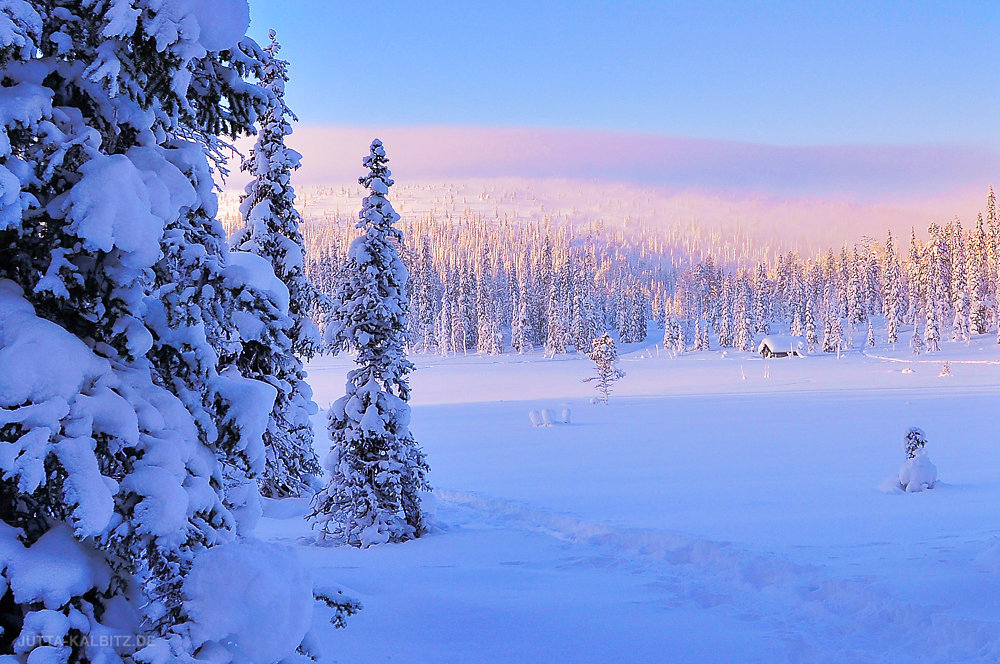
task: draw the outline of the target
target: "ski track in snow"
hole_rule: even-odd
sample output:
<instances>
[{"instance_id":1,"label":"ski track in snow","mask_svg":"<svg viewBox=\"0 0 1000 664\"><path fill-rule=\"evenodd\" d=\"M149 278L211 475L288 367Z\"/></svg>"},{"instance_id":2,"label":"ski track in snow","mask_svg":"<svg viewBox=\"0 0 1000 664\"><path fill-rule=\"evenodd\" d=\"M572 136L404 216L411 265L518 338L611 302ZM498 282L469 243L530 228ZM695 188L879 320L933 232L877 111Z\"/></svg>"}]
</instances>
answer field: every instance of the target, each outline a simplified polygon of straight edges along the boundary
<instances>
[{"instance_id":1,"label":"ski track in snow","mask_svg":"<svg viewBox=\"0 0 1000 664\"><path fill-rule=\"evenodd\" d=\"M776 556L756 554L735 545L650 529L618 528L541 510L522 503L474 493L436 489L435 495L443 505L470 512L472 520L544 534L570 543L577 552L565 561L564 566L620 567L650 578L649 587L666 595L664 610L689 608L730 612L740 619L762 624L761 632L776 636L786 650L756 661L802 663L843 663L889 661L900 664L912 662L949 664L1000 662L1000 637L995 623L944 615L930 606L918 606L901 602L869 581L840 579L829 576L819 567L798 565ZM875 653L892 653L886 660Z\"/></svg>"}]
</instances>

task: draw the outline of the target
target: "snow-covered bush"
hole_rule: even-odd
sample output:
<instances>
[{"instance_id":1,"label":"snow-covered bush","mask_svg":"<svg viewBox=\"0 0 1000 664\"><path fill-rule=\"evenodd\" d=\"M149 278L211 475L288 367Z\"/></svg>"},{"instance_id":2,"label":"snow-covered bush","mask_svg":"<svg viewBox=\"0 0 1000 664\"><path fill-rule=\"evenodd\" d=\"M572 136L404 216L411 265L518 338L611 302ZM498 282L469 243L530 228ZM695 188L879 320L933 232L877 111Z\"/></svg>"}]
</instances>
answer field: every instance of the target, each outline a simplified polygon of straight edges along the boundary
<instances>
[{"instance_id":1,"label":"snow-covered bush","mask_svg":"<svg viewBox=\"0 0 1000 664\"><path fill-rule=\"evenodd\" d=\"M884 482L882 488L889 491L902 491L911 493L933 488L937 479L937 469L930 461L926 453L926 436L920 428L914 427L908 430L903 442L903 448L906 454L906 459L895 476L891 477Z\"/></svg>"},{"instance_id":2,"label":"snow-covered bush","mask_svg":"<svg viewBox=\"0 0 1000 664\"><path fill-rule=\"evenodd\" d=\"M393 185L383 144L376 138L364 163L369 172L358 181L370 191L364 201L357 226L365 232L350 245L348 274L334 299L331 322L326 334L329 348L347 347L357 351L356 368L348 373L347 393L330 407L329 426L332 448L325 464L330 476L326 487L314 496L310 518L322 534L354 546L365 547L379 543L403 541L420 535L428 529L420 504L420 492L429 489L425 477L428 470L423 453L409 431L409 386L406 377L413 367L404 352L409 304L406 292L407 272L396 247L402 242L402 234L394 225L399 218L386 196Z\"/></svg>"}]
</instances>

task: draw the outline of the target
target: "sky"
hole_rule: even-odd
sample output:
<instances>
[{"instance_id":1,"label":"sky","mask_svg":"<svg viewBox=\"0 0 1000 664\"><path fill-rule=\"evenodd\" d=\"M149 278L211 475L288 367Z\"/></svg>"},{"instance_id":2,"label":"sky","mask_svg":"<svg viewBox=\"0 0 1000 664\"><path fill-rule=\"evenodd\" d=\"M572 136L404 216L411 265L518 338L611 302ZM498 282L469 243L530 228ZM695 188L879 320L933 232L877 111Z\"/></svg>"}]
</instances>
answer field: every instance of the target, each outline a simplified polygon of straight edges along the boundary
<instances>
[{"instance_id":1,"label":"sky","mask_svg":"<svg viewBox=\"0 0 1000 664\"><path fill-rule=\"evenodd\" d=\"M758 187L786 195L820 194L835 188L843 195L869 198L981 191L1000 178L1000 73L995 44L1000 30L1000 2L812 1L573 2L508 0L504 2L366 2L331 0L251 0L251 35L264 43L269 28L275 28L291 67L286 100L310 135L309 149L329 157L311 170L343 167L329 159L343 146L322 142L350 132L381 137L393 155L389 135L406 144L407 157L395 165L418 175L442 173L442 165L475 176L530 167L541 176L642 179L678 186L744 189ZM642 146L642 158L652 161L646 171L629 162L629 145ZM366 144L356 140L349 148L363 151L346 166L356 168ZM486 153L443 155L443 149ZM551 172L537 159L551 158ZM425 146L423 158L412 146ZM601 169L601 155L612 155Z\"/></svg>"}]
</instances>

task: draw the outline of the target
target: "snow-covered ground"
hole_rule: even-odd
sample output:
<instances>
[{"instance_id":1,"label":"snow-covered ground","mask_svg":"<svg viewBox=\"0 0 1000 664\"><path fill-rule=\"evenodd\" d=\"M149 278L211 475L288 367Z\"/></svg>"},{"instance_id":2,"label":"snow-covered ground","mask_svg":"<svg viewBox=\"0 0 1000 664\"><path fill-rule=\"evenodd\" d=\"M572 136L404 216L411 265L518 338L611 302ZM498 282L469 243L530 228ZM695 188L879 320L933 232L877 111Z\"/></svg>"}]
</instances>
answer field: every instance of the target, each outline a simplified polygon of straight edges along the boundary
<instances>
[{"instance_id":1,"label":"snow-covered ground","mask_svg":"<svg viewBox=\"0 0 1000 664\"><path fill-rule=\"evenodd\" d=\"M970 344L946 344L943 353L913 357L906 348L769 360L742 353L699 352L672 358L652 345L623 348L619 366L626 372L607 406L592 404L591 362L582 356L415 357L412 430L428 454L437 504L438 530L416 541L361 550L316 545L303 519L304 501L270 502L261 530L266 539L295 545L316 576L342 584L365 605L329 645L328 656L339 662L876 662L1000 662L1000 422L995 416L1000 398L1000 346L985 336ZM936 489L915 494L883 493L878 487L905 459L901 441L909 426L921 426L940 479ZM321 407L342 393L350 358L320 358L308 368ZM534 429L528 411L570 408L572 423ZM949 360L951 375L939 377L943 360Z\"/></svg>"}]
</instances>

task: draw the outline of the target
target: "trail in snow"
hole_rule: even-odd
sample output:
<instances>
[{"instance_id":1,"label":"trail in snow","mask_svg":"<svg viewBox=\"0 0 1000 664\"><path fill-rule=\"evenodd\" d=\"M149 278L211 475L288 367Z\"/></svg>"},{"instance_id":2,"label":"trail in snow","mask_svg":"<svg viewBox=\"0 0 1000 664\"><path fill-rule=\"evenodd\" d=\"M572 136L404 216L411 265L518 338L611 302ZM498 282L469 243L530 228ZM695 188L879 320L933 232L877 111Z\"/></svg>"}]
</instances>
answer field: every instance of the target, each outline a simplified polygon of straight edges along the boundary
<instances>
[{"instance_id":1,"label":"trail in snow","mask_svg":"<svg viewBox=\"0 0 1000 664\"><path fill-rule=\"evenodd\" d=\"M960 662L1000 662L1000 625L945 615L933 607L933 597L925 607L902 602L871 582L839 579L826 575L820 567L799 565L771 555L755 554L735 545L650 529L612 527L542 510L524 504L478 494L439 489L434 492L443 505L470 511L471 519L548 535L572 544L571 555L562 566L615 566L648 577L649 588L664 599L663 609L699 609L730 612L739 619L759 624L760 632L777 638L785 652L768 654L767 662L869 662L880 661L954 664ZM891 654L891 660L880 660L876 653Z\"/></svg>"}]
</instances>

